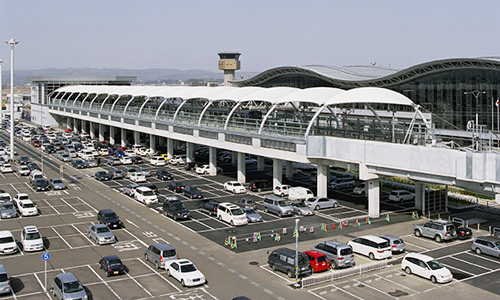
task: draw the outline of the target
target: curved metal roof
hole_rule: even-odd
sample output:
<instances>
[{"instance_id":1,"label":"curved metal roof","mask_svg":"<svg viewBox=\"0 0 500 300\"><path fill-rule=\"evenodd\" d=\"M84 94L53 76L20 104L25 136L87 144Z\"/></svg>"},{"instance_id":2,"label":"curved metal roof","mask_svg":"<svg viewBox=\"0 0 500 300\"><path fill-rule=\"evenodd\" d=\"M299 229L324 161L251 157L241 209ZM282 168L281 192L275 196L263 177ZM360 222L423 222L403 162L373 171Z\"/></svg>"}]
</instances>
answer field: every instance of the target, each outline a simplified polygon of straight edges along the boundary
<instances>
[{"instance_id":1,"label":"curved metal roof","mask_svg":"<svg viewBox=\"0 0 500 300\"><path fill-rule=\"evenodd\" d=\"M438 60L424 63L400 70L375 66L351 66L343 67L321 66L317 65L313 66L285 66L273 68L265 71L249 79L231 81L238 86L259 86L275 78L286 75L300 75L316 77L337 87L344 89L373 86L380 87L388 87L418 78L440 72L449 71L460 69L487 69L500 71L500 61L496 58L457 58L451 59Z\"/></svg>"}]
</instances>

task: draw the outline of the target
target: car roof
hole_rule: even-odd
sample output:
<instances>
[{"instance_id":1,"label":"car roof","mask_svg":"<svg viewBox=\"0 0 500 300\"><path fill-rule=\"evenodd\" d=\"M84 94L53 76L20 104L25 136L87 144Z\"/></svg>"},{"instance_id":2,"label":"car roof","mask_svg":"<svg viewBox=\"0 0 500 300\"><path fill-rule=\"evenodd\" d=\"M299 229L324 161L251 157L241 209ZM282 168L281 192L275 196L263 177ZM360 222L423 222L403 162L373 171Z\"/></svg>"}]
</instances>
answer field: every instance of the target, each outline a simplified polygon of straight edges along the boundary
<instances>
[{"instance_id":1,"label":"car roof","mask_svg":"<svg viewBox=\"0 0 500 300\"><path fill-rule=\"evenodd\" d=\"M383 235L379 237L384 238L386 238L392 240L397 240L401 239L400 237L393 235Z\"/></svg>"},{"instance_id":2,"label":"car roof","mask_svg":"<svg viewBox=\"0 0 500 300\"><path fill-rule=\"evenodd\" d=\"M141 186L139 187L135 190L144 192L148 191L152 191L149 187Z\"/></svg>"},{"instance_id":3,"label":"car roof","mask_svg":"<svg viewBox=\"0 0 500 300\"><path fill-rule=\"evenodd\" d=\"M98 223L100 224L96 224L92 225L95 226L96 228L100 228L109 227L105 224L102 224Z\"/></svg>"},{"instance_id":4,"label":"car roof","mask_svg":"<svg viewBox=\"0 0 500 300\"><path fill-rule=\"evenodd\" d=\"M227 202L222 202L224 203L220 203L219 206L223 206L231 209L236 208L240 208L240 207L233 203Z\"/></svg>"},{"instance_id":5,"label":"car roof","mask_svg":"<svg viewBox=\"0 0 500 300\"><path fill-rule=\"evenodd\" d=\"M172 246L168 244L162 243L155 243L157 244L153 244L151 245L161 250L175 250L175 247Z\"/></svg>"},{"instance_id":6,"label":"car roof","mask_svg":"<svg viewBox=\"0 0 500 300\"><path fill-rule=\"evenodd\" d=\"M496 236L479 236L477 237L476 238L476 239L480 239L488 241L495 242L500 241L500 238Z\"/></svg>"},{"instance_id":7,"label":"car roof","mask_svg":"<svg viewBox=\"0 0 500 300\"><path fill-rule=\"evenodd\" d=\"M326 241L322 243L333 246L342 246L349 247L348 245L342 242L336 240L332 240L330 241Z\"/></svg>"},{"instance_id":8,"label":"car roof","mask_svg":"<svg viewBox=\"0 0 500 300\"><path fill-rule=\"evenodd\" d=\"M115 213L113 210L109 209L102 209L98 211L100 212L98 213L106 213L104 214L109 213Z\"/></svg>"},{"instance_id":9,"label":"car roof","mask_svg":"<svg viewBox=\"0 0 500 300\"><path fill-rule=\"evenodd\" d=\"M303 252L303 253L310 255L314 257L319 257L326 256L326 255L316 250L308 250Z\"/></svg>"},{"instance_id":10,"label":"car roof","mask_svg":"<svg viewBox=\"0 0 500 300\"><path fill-rule=\"evenodd\" d=\"M368 239L374 242L379 243L383 242L387 242L386 240L381 238L377 236L371 235L367 235L359 237L360 238Z\"/></svg>"},{"instance_id":11,"label":"car roof","mask_svg":"<svg viewBox=\"0 0 500 300\"><path fill-rule=\"evenodd\" d=\"M120 260L120 258L118 256L114 255L108 255L110 256L106 256L103 258L109 261L112 260Z\"/></svg>"},{"instance_id":12,"label":"car roof","mask_svg":"<svg viewBox=\"0 0 500 300\"><path fill-rule=\"evenodd\" d=\"M8 230L2 230L4 231L0 231L0 237L10 237L12 236L13 238L13 234Z\"/></svg>"},{"instance_id":13,"label":"car roof","mask_svg":"<svg viewBox=\"0 0 500 300\"><path fill-rule=\"evenodd\" d=\"M423 260L424 261L430 261L435 259L430 256L423 254L411 252L405 255L405 259L407 257L412 257Z\"/></svg>"},{"instance_id":14,"label":"car roof","mask_svg":"<svg viewBox=\"0 0 500 300\"><path fill-rule=\"evenodd\" d=\"M57 275L63 283L68 282L78 281L78 279L74 274L67 272L65 273L61 273Z\"/></svg>"},{"instance_id":15,"label":"car roof","mask_svg":"<svg viewBox=\"0 0 500 300\"><path fill-rule=\"evenodd\" d=\"M38 232L37 227L32 225L30 226L25 226L24 229L26 232Z\"/></svg>"}]
</instances>

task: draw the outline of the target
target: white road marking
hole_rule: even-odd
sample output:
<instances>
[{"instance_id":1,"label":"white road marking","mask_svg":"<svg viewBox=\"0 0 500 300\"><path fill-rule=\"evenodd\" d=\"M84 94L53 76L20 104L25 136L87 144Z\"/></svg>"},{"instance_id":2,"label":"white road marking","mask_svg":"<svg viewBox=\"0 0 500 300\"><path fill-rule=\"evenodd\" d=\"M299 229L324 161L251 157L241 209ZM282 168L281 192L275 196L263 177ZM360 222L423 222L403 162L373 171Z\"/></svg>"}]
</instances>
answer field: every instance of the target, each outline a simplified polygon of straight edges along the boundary
<instances>
[{"instance_id":1,"label":"white road marking","mask_svg":"<svg viewBox=\"0 0 500 300\"><path fill-rule=\"evenodd\" d=\"M114 294L117 298L118 299L122 299L108 284L106 281L104 281L102 277L89 265L86 266L96 275L96 277Z\"/></svg>"},{"instance_id":2,"label":"white road marking","mask_svg":"<svg viewBox=\"0 0 500 300\"><path fill-rule=\"evenodd\" d=\"M54 227L51 227L51 228L59 237L70 249L74 249L73 248L60 234L56 231Z\"/></svg>"}]
</instances>

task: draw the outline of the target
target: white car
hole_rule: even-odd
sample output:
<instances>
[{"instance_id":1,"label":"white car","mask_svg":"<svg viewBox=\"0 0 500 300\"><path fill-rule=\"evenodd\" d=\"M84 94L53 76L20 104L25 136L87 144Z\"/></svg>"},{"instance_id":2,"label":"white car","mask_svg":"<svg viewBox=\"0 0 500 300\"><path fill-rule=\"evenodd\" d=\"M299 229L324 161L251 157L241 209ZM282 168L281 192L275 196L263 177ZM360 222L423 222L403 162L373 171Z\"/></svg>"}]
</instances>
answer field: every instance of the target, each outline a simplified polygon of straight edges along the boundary
<instances>
[{"instance_id":1,"label":"white car","mask_svg":"<svg viewBox=\"0 0 500 300\"><path fill-rule=\"evenodd\" d=\"M4 231L0 231L0 254L12 254L18 251L18 248L15 240L14 237L10 231L6 230Z\"/></svg>"},{"instance_id":2,"label":"white car","mask_svg":"<svg viewBox=\"0 0 500 300\"><path fill-rule=\"evenodd\" d=\"M38 210L36 204L35 204L30 200L21 200L17 202L17 207L19 211L19 213L23 216L34 216L38 215Z\"/></svg>"},{"instance_id":3,"label":"white car","mask_svg":"<svg viewBox=\"0 0 500 300\"><path fill-rule=\"evenodd\" d=\"M192 262L186 259L176 259L178 260L173 260L168 264L167 269L167 274L173 277L177 280L184 286L193 286L202 285L206 283L205 277L196 267Z\"/></svg>"},{"instance_id":4,"label":"white car","mask_svg":"<svg viewBox=\"0 0 500 300\"><path fill-rule=\"evenodd\" d=\"M120 159L120 163L123 165L131 164L133 163L130 157L124 156L123 155Z\"/></svg>"},{"instance_id":5,"label":"white car","mask_svg":"<svg viewBox=\"0 0 500 300\"><path fill-rule=\"evenodd\" d=\"M151 204L158 203L158 198L156 195L153 190L147 187L140 187L135 190L134 196L135 200L136 200L145 204Z\"/></svg>"},{"instance_id":6,"label":"white car","mask_svg":"<svg viewBox=\"0 0 500 300\"><path fill-rule=\"evenodd\" d=\"M29 175L31 171L30 170L27 166L23 165L18 168L19 175L20 174L22 176L27 176Z\"/></svg>"},{"instance_id":7,"label":"white car","mask_svg":"<svg viewBox=\"0 0 500 300\"><path fill-rule=\"evenodd\" d=\"M366 191L366 186L364 181L363 183L362 183L354 188L353 193L353 194L360 195L365 195Z\"/></svg>"},{"instance_id":8,"label":"white car","mask_svg":"<svg viewBox=\"0 0 500 300\"><path fill-rule=\"evenodd\" d=\"M289 194L289 189L292 187L289 185L280 185L282 186L277 186L273 189L273 193L278 196L282 197L284 196L288 196Z\"/></svg>"},{"instance_id":9,"label":"white car","mask_svg":"<svg viewBox=\"0 0 500 300\"><path fill-rule=\"evenodd\" d=\"M393 190L390 194L388 198L390 200L394 202L400 202L414 200L415 198L415 194L410 192L406 190Z\"/></svg>"},{"instance_id":10,"label":"white car","mask_svg":"<svg viewBox=\"0 0 500 300\"><path fill-rule=\"evenodd\" d=\"M237 194L241 193L245 193L247 192L245 187L240 183L236 181L229 181L224 183L224 190L229 191L230 191Z\"/></svg>"},{"instance_id":11,"label":"white car","mask_svg":"<svg viewBox=\"0 0 500 300\"><path fill-rule=\"evenodd\" d=\"M143 173L139 172L134 172L129 175L129 179L134 182L138 183L139 182L146 182L146 177Z\"/></svg>"},{"instance_id":12,"label":"white car","mask_svg":"<svg viewBox=\"0 0 500 300\"><path fill-rule=\"evenodd\" d=\"M208 165L203 165L195 168L195 172L198 174L209 174L210 172L210 165L206 164ZM216 168L218 174L223 172L223 169L219 167Z\"/></svg>"},{"instance_id":13,"label":"white car","mask_svg":"<svg viewBox=\"0 0 500 300\"><path fill-rule=\"evenodd\" d=\"M444 283L452 281L453 276L450 270L440 264L440 263L429 256L417 253L408 253L403 259L401 264L401 268L408 274L415 274L424 278L429 279L434 283Z\"/></svg>"},{"instance_id":14,"label":"white car","mask_svg":"<svg viewBox=\"0 0 500 300\"><path fill-rule=\"evenodd\" d=\"M106 156L110 155L109 150L106 148L101 148L98 150L98 154L101 156Z\"/></svg>"},{"instance_id":15,"label":"white car","mask_svg":"<svg viewBox=\"0 0 500 300\"><path fill-rule=\"evenodd\" d=\"M126 149L128 150L124 150L124 156L131 157L136 155L135 151L134 150Z\"/></svg>"},{"instance_id":16,"label":"white car","mask_svg":"<svg viewBox=\"0 0 500 300\"><path fill-rule=\"evenodd\" d=\"M10 164L2 164L4 165L0 166L0 171L3 173L13 172L13 170Z\"/></svg>"},{"instance_id":17,"label":"white car","mask_svg":"<svg viewBox=\"0 0 500 300\"><path fill-rule=\"evenodd\" d=\"M15 207L17 207L20 201L25 200L30 200L29 196L27 195L29 194L23 193L18 193L14 198L13 200L15 205L17 206Z\"/></svg>"},{"instance_id":18,"label":"white car","mask_svg":"<svg viewBox=\"0 0 500 300\"><path fill-rule=\"evenodd\" d=\"M372 260L376 259L379 260L393 257L391 247L388 241L384 239L377 236L370 235L366 235L354 239L346 243L352 248L353 252L367 256Z\"/></svg>"},{"instance_id":19,"label":"white car","mask_svg":"<svg viewBox=\"0 0 500 300\"><path fill-rule=\"evenodd\" d=\"M173 158L169 160L169 163L173 165L183 165L185 164L187 159L187 155L174 155L174 157Z\"/></svg>"},{"instance_id":20,"label":"white car","mask_svg":"<svg viewBox=\"0 0 500 300\"><path fill-rule=\"evenodd\" d=\"M12 198L9 193L0 193L0 203L7 202L12 202Z\"/></svg>"},{"instance_id":21,"label":"white car","mask_svg":"<svg viewBox=\"0 0 500 300\"><path fill-rule=\"evenodd\" d=\"M150 164L152 165L159 166L163 166L167 163L166 162L163 156L155 156L150 159Z\"/></svg>"},{"instance_id":22,"label":"white car","mask_svg":"<svg viewBox=\"0 0 500 300\"><path fill-rule=\"evenodd\" d=\"M44 246L43 245L43 239L36 226L25 226L22 231L21 234L21 238L20 240L23 247L23 251L27 252L34 251L39 251L43 250Z\"/></svg>"}]
</instances>

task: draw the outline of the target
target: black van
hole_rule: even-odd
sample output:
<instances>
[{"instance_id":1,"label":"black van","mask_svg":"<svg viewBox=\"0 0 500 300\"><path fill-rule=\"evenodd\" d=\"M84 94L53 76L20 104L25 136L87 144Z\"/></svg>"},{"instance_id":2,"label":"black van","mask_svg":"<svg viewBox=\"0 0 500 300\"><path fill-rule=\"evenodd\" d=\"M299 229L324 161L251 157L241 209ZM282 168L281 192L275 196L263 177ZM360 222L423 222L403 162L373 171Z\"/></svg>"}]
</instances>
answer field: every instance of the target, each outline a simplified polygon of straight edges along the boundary
<instances>
[{"instance_id":1,"label":"black van","mask_svg":"<svg viewBox=\"0 0 500 300\"><path fill-rule=\"evenodd\" d=\"M266 190L272 190L272 184L269 180L261 179L259 180L253 180L249 182L249 189L253 192L260 192Z\"/></svg>"},{"instance_id":2,"label":"black van","mask_svg":"<svg viewBox=\"0 0 500 300\"><path fill-rule=\"evenodd\" d=\"M268 263L271 269L275 271L280 271L285 273L291 278L295 278L295 250L287 248L280 248L275 250L269 255L268 259ZM299 257L298 262L298 274L299 276L312 274L312 269L310 265L308 256L300 251L298 254Z\"/></svg>"}]
</instances>

